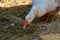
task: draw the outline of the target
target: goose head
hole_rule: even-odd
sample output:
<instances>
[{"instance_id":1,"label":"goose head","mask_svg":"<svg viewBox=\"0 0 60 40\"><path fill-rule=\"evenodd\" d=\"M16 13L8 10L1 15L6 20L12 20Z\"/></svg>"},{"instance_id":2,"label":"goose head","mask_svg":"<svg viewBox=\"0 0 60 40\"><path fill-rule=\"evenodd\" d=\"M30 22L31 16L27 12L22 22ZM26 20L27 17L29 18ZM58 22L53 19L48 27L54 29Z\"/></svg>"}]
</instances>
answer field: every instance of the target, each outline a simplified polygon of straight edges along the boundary
<instances>
[{"instance_id":1,"label":"goose head","mask_svg":"<svg viewBox=\"0 0 60 40\"><path fill-rule=\"evenodd\" d=\"M35 13L31 13L27 14L27 16L25 18L23 26L23 29L26 29L27 25L28 25L33 21L35 17Z\"/></svg>"},{"instance_id":2,"label":"goose head","mask_svg":"<svg viewBox=\"0 0 60 40\"><path fill-rule=\"evenodd\" d=\"M30 11L25 18L23 26L23 29L26 29L27 25L29 25L34 19L36 15L36 6L32 6L31 10Z\"/></svg>"}]
</instances>

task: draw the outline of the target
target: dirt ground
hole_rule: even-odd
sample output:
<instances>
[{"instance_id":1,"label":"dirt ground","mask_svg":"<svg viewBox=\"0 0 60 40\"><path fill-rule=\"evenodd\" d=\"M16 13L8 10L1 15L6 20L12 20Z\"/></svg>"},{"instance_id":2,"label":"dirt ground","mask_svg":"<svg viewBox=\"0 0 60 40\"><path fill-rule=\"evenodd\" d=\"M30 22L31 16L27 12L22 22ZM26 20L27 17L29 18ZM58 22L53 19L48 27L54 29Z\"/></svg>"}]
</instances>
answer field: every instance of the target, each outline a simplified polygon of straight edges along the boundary
<instances>
[{"instance_id":1,"label":"dirt ground","mask_svg":"<svg viewBox=\"0 0 60 40\"><path fill-rule=\"evenodd\" d=\"M4 8L0 7L0 40L35 40L38 36L40 34L44 32L52 32L50 31L59 32L60 34L60 15L58 15L58 11L60 10L58 7L55 11L51 12L51 16L49 18L49 23L45 24L41 24L41 20L43 20L47 17L45 17L46 15L42 18L44 19L40 18L37 18L29 25L27 30L24 30L22 29L23 25L22 27L24 18L25 17L31 8L33 6L29 5L20 5L22 6L17 6L6 8ZM38 20L37 21L37 19L38 19Z\"/></svg>"}]
</instances>

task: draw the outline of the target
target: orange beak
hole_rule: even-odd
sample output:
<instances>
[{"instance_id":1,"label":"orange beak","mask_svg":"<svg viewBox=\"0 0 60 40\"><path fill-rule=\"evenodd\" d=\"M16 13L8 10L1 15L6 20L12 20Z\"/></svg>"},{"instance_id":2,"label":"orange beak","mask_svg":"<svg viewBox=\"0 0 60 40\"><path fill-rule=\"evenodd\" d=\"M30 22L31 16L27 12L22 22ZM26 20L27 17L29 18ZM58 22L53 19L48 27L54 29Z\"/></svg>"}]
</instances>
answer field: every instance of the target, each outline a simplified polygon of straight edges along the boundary
<instances>
[{"instance_id":1,"label":"orange beak","mask_svg":"<svg viewBox=\"0 0 60 40\"><path fill-rule=\"evenodd\" d=\"M28 24L28 20L24 19L26 20L24 20L23 29L27 29L26 28Z\"/></svg>"}]
</instances>

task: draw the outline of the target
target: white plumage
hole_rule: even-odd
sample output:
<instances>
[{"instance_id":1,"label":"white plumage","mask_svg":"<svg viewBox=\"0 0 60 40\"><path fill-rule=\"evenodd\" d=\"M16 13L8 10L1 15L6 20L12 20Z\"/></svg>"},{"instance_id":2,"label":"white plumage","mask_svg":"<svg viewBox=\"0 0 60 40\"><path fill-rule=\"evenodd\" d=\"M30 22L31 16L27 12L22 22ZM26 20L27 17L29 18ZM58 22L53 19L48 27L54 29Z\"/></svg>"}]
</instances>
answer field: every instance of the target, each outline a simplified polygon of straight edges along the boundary
<instances>
[{"instance_id":1,"label":"white plumage","mask_svg":"<svg viewBox=\"0 0 60 40\"><path fill-rule=\"evenodd\" d=\"M30 11L26 17L24 18L27 19L31 22L32 22L32 20L36 17L40 17L47 13L48 12L55 10L57 6L57 4L56 0L32 0L33 5Z\"/></svg>"},{"instance_id":2,"label":"white plumage","mask_svg":"<svg viewBox=\"0 0 60 40\"><path fill-rule=\"evenodd\" d=\"M57 1L55 0L32 0L32 7L30 11L25 18L27 21L28 19L29 24L28 22L29 25L33 20L35 17L41 17L47 13L48 12L55 10L57 6Z\"/></svg>"}]
</instances>

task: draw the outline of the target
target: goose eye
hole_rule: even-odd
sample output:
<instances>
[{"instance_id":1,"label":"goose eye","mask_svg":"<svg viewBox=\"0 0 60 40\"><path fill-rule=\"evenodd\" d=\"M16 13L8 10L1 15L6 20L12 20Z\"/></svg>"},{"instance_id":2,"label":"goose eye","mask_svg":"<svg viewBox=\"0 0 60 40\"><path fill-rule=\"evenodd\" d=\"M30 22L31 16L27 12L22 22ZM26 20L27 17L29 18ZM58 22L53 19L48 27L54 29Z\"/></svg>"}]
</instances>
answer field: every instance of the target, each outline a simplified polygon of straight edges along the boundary
<instances>
[{"instance_id":1,"label":"goose eye","mask_svg":"<svg viewBox=\"0 0 60 40\"><path fill-rule=\"evenodd\" d=\"M32 18L32 14L29 18L30 20Z\"/></svg>"}]
</instances>

